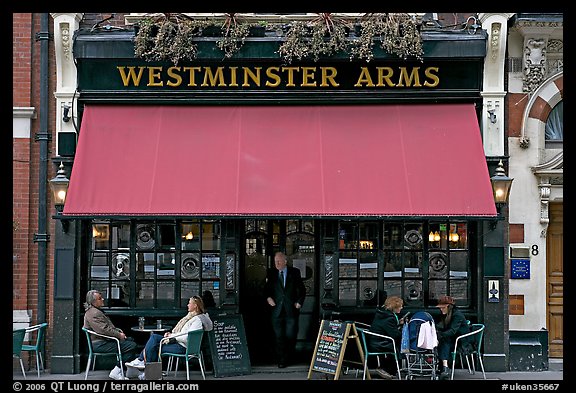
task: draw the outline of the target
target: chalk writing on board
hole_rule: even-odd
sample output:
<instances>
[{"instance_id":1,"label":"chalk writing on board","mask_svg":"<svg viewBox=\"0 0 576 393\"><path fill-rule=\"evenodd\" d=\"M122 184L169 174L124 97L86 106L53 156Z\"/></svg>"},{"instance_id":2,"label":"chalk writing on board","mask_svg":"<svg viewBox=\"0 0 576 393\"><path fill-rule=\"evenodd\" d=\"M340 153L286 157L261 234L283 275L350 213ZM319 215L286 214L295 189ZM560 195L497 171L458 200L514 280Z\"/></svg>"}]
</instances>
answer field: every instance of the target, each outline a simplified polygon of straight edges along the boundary
<instances>
[{"instance_id":1,"label":"chalk writing on board","mask_svg":"<svg viewBox=\"0 0 576 393\"><path fill-rule=\"evenodd\" d=\"M234 325L227 325L225 322L217 321L214 325L215 332L216 334L215 339L217 355L219 360L241 359L243 355L237 351L238 348L241 344L241 340L238 334L238 328Z\"/></svg>"},{"instance_id":2,"label":"chalk writing on board","mask_svg":"<svg viewBox=\"0 0 576 393\"><path fill-rule=\"evenodd\" d=\"M340 322L328 321L323 321L322 330L317 344L317 348L314 361L314 370L335 373L342 354L342 346L344 342L346 330L346 325Z\"/></svg>"},{"instance_id":3,"label":"chalk writing on board","mask_svg":"<svg viewBox=\"0 0 576 393\"><path fill-rule=\"evenodd\" d=\"M250 360L246 340L243 322L241 315L226 315L224 316L219 316L213 319L213 330L209 332L210 346L213 363L214 367L215 377L251 374Z\"/></svg>"}]
</instances>

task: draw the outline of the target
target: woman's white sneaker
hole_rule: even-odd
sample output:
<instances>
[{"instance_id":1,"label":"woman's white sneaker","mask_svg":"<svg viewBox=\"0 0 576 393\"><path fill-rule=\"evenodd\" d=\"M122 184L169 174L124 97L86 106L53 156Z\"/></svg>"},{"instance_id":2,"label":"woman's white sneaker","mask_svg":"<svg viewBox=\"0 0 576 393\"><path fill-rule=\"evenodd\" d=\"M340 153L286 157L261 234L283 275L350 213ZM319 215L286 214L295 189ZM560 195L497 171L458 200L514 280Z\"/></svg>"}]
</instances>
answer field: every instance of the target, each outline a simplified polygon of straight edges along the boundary
<instances>
[{"instance_id":1,"label":"woman's white sneaker","mask_svg":"<svg viewBox=\"0 0 576 393\"><path fill-rule=\"evenodd\" d=\"M145 363L144 361L137 358L130 362L126 362L125 365L128 367L132 367L136 368L140 370L144 370L145 368Z\"/></svg>"}]
</instances>

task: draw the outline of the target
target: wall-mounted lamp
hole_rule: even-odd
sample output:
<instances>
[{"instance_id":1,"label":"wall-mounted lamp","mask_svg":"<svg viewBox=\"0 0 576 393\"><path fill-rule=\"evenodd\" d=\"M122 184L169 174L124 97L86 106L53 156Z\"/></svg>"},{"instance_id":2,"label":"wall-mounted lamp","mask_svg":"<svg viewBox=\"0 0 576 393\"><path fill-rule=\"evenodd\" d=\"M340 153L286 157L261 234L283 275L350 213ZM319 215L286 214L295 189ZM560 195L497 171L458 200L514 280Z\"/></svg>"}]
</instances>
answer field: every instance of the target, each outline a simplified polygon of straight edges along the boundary
<instances>
[{"instance_id":1,"label":"wall-mounted lamp","mask_svg":"<svg viewBox=\"0 0 576 393\"><path fill-rule=\"evenodd\" d=\"M487 111L488 113L488 117L491 123L495 124L497 120L496 114L495 113L495 109L491 109Z\"/></svg>"},{"instance_id":2,"label":"wall-mounted lamp","mask_svg":"<svg viewBox=\"0 0 576 393\"><path fill-rule=\"evenodd\" d=\"M500 160L498 165L495 171L495 175L491 178L491 182L493 191L493 195L496 206L499 219L501 219L501 207L508 203L511 186L513 179L508 177L505 172L504 167L502 160ZM490 225L494 228L496 226L497 220Z\"/></svg>"},{"instance_id":3,"label":"wall-mounted lamp","mask_svg":"<svg viewBox=\"0 0 576 393\"><path fill-rule=\"evenodd\" d=\"M69 180L65 174L63 163L61 161L56 177L50 180L50 186L53 194L54 202L58 216L62 213L66 198L69 185ZM64 219L60 219L64 233L68 233L69 221Z\"/></svg>"},{"instance_id":4,"label":"wall-mounted lamp","mask_svg":"<svg viewBox=\"0 0 576 393\"><path fill-rule=\"evenodd\" d=\"M62 120L65 122L69 122L71 118L70 115L70 111L71 107L70 106L65 104L64 106L63 104L63 116Z\"/></svg>"}]
</instances>

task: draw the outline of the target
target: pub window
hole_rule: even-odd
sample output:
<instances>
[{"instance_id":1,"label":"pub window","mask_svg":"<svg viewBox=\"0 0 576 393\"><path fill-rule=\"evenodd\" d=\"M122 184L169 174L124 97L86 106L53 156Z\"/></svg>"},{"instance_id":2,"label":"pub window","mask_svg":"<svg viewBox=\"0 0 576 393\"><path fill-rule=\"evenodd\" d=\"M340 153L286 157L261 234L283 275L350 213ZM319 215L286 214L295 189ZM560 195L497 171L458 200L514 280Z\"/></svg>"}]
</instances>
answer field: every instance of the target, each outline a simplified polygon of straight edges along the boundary
<instances>
[{"instance_id":1,"label":"pub window","mask_svg":"<svg viewBox=\"0 0 576 393\"><path fill-rule=\"evenodd\" d=\"M338 263L339 285L339 301L342 306L361 306L376 305L378 300L377 296L378 284L378 268L379 226L377 222L341 221L339 225L338 233L339 239L339 256Z\"/></svg>"},{"instance_id":2,"label":"pub window","mask_svg":"<svg viewBox=\"0 0 576 393\"><path fill-rule=\"evenodd\" d=\"M105 296L108 307L145 308L156 308L165 309L186 307L189 298L194 295L199 295L207 290L211 291L217 305L219 305L221 228L220 220L177 221L173 220L157 221L153 220L125 221L95 220L90 224L89 277L88 288L100 290Z\"/></svg>"},{"instance_id":3,"label":"pub window","mask_svg":"<svg viewBox=\"0 0 576 393\"><path fill-rule=\"evenodd\" d=\"M445 294L453 296L460 305L469 305L472 285L468 232L468 223L463 221L429 221L416 222L394 221L340 221L338 228L338 240L339 248L337 269L339 302L341 306L374 306L380 301L378 293L384 291L387 296L398 296L403 298L407 307L427 307L434 306L438 298Z\"/></svg>"}]
</instances>

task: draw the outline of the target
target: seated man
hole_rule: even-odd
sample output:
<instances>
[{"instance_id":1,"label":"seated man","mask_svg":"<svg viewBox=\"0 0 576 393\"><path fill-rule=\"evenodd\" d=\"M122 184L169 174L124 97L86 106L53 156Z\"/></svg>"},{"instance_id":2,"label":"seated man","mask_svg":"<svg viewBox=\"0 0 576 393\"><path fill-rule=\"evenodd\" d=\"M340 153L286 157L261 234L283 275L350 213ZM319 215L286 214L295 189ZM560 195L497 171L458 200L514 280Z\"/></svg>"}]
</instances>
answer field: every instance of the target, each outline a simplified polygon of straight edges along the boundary
<instances>
[{"instance_id":1,"label":"seated man","mask_svg":"<svg viewBox=\"0 0 576 393\"><path fill-rule=\"evenodd\" d=\"M104 304L104 300L101 293L97 290L89 290L86 295L84 322L84 327L97 333L118 338L120 341L120 347L122 358L129 361L136 357L136 349L137 345L132 338L126 336L122 330L114 326L110 319L101 309ZM106 352L115 353L117 350L116 342L113 340L91 335L90 338L92 342L93 349L98 352ZM122 374L121 365L118 361L115 367L109 374L109 377L116 380L122 379ZM124 379L128 379L125 375Z\"/></svg>"}]
</instances>

